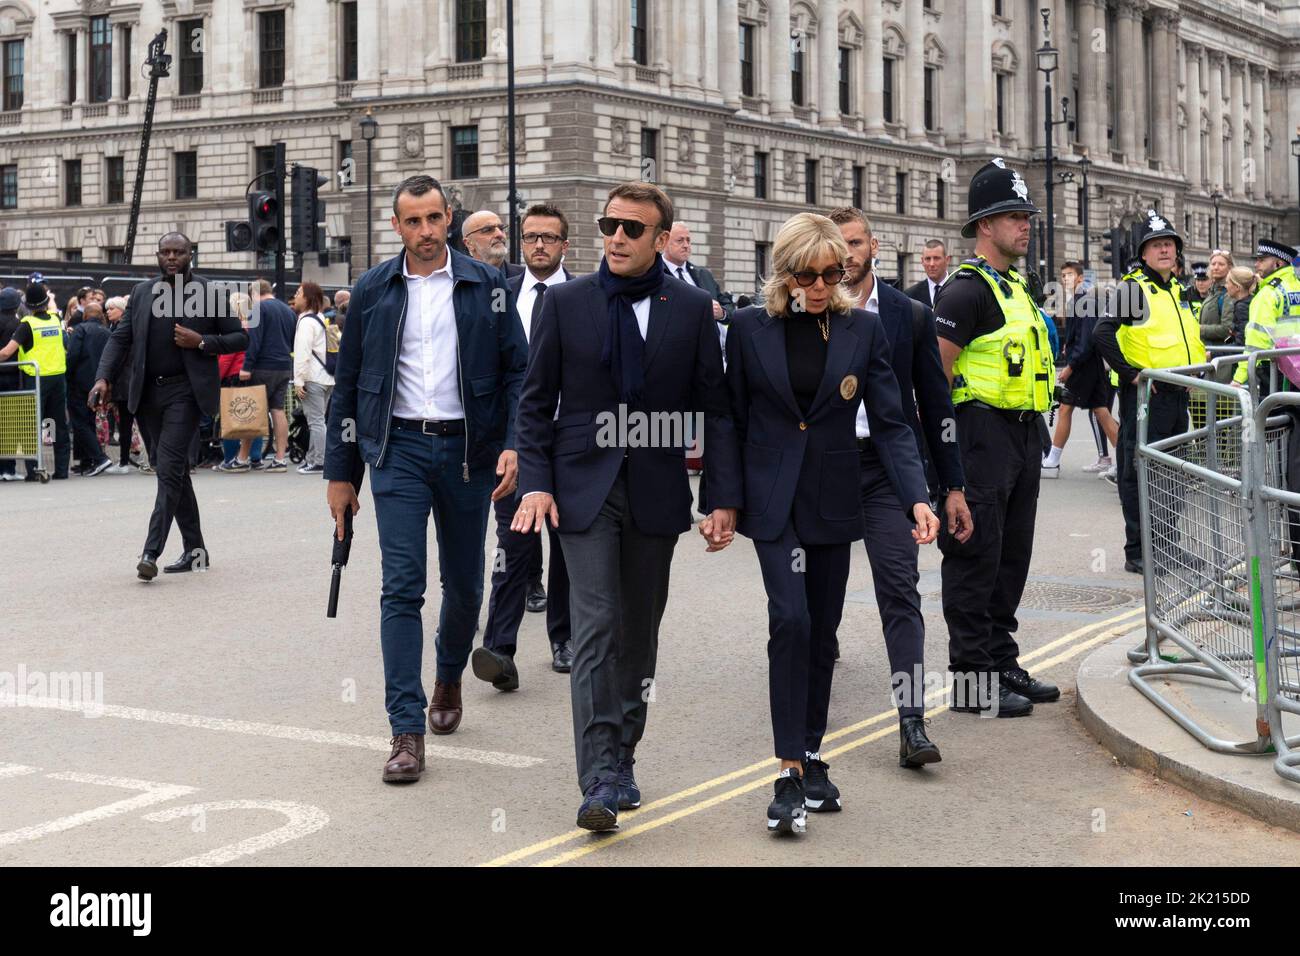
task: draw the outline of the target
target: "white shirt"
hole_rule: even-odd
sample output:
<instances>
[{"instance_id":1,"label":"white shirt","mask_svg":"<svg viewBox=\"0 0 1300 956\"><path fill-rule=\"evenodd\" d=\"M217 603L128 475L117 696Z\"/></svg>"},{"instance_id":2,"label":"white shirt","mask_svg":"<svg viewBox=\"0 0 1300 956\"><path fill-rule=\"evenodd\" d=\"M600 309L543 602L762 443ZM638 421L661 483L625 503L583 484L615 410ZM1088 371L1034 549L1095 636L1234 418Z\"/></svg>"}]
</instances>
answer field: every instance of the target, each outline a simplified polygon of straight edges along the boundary
<instances>
[{"instance_id":1,"label":"white shirt","mask_svg":"<svg viewBox=\"0 0 1300 956\"><path fill-rule=\"evenodd\" d=\"M680 264L676 264L666 258L665 262L672 276L693 286L698 287L685 263Z\"/></svg>"},{"instance_id":2,"label":"white shirt","mask_svg":"<svg viewBox=\"0 0 1300 956\"><path fill-rule=\"evenodd\" d=\"M539 282L548 289L555 285L562 283L566 280L562 265L545 280L538 280L528 269L525 273L517 300L517 312L522 324L527 341L531 341L531 320L534 301L536 297L536 287Z\"/></svg>"},{"instance_id":3,"label":"white shirt","mask_svg":"<svg viewBox=\"0 0 1300 956\"><path fill-rule=\"evenodd\" d=\"M927 281L929 289L930 302L933 304L938 290L947 277L945 276L940 282L936 282L927 276Z\"/></svg>"},{"instance_id":4,"label":"white shirt","mask_svg":"<svg viewBox=\"0 0 1300 956\"><path fill-rule=\"evenodd\" d=\"M409 274L403 257L402 273L407 289L407 303L403 333L398 360L393 413L396 417L418 420L451 420L465 417L459 390L458 363L458 340L453 303L454 283L450 250L444 266L425 277Z\"/></svg>"},{"instance_id":5,"label":"white shirt","mask_svg":"<svg viewBox=\"0 0 1300 956\"><path fill-rule=\"evenodd\" d=\"M870 438L870 432L868 419L865 406L865 387L863 387L863 400L859 405L856 418L855 429L857 438ZM879 279L872 275L872 290L866 301L860 308L879 314Z\"/></svg>"},{"instance_id":6,"label":"white shirt","mask_svg":"<svg viewBox=\"0 0 1300 956\"><path fill-rule=\"evenodd\" d=\"M296 328L293 349L293 383L297 388L309 383L330 387L335 384L334 379L326 370L324 364L327 359L328 341L324 317L316 313L305 313L299 317Z\"/></svg>"}]
</instances>

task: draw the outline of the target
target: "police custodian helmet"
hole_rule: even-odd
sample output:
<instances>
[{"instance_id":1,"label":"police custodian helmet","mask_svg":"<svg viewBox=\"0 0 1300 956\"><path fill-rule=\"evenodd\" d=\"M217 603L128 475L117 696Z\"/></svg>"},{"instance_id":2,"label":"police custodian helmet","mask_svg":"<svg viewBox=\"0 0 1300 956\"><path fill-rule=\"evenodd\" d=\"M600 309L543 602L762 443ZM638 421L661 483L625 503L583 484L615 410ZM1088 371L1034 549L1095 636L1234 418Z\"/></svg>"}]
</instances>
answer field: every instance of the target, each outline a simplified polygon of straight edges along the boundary
<instances>
[{"instance_id":1,"label":"police custodian helmet","mask_svg":"<svg viewBox=\"0 0 1300 956\"><path fill-rule=\"evenodd\" d=\"M1002 158L995 158L976 172L971 181L968 197L968 220L960 232L963 238L974 238L976 223L983 218L1010 212L1026 212L1037 215L1040 211L1029 199L1028 186L1018 171L1008 169Z\"/></svg>"},{"instance_id":2,"label":"police custodian helmet","mask_svg":"<svg viewBox=\"0 0 1300 956\"><path fill-rule=\"evenodd\" d=\"M1177 255L1181 257L1183 253L1183 241L1177 232L1161 214L1153 209L1149 209L1146 221L1142 224L1137 245L1137 255L1140 259L1144 245L1149 241L1158 238L1171 238L1175 241Z\"/></svg>"}]
</instances>

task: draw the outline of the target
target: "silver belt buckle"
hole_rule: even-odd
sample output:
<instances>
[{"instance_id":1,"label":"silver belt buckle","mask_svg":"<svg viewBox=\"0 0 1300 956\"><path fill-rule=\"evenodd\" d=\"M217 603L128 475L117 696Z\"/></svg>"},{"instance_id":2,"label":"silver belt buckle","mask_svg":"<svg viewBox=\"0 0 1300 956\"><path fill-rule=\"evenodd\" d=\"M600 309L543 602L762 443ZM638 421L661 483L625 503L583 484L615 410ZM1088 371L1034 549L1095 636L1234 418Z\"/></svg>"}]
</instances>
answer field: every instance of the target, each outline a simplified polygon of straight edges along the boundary
<instances>
[{"instance_id":1,"label":"silver belt buckle","mask_svg":"<svg viewBox=\"0 0 1300 956\"><path fill-rule=\"evenodd\" d=\"M430 431L429 426L438 424L436 422L432 422L425 420L421 420L421 430L424 435L437 437L438 433L437 431Z\"/></svg>"}]
</instances>

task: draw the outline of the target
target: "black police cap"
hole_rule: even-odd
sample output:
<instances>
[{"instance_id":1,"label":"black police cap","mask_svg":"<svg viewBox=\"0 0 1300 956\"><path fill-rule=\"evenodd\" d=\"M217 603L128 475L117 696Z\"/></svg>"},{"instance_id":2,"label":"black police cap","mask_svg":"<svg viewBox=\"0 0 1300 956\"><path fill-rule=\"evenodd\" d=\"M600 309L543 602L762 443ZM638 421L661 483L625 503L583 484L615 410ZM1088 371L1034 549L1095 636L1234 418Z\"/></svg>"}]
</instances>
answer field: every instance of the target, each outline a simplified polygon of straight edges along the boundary
<instances>
[{"instance_id":1,"label":"black police cap","mask_svg":"<svg viewBox=\"0 0 1300 956\"><path fill-rule=\"evenodd\" d=\"M974 238L976 224L980 219L1009 212L1026 212L1037 215L1040 211L1029 199L1028 186L1020 173L1007 167L1002 158L996 158L976 172L970 183L968 198L968 220L961 230L963 238Z\"/></svg>"}]
</instances>

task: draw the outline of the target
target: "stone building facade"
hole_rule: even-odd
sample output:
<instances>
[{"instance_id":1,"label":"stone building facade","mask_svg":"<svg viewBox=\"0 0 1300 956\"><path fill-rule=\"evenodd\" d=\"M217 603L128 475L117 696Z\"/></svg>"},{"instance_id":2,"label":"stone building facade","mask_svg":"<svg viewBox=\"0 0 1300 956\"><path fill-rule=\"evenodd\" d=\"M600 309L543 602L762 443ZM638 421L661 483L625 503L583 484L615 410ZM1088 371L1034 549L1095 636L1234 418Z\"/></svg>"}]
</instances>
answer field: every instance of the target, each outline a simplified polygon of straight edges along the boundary
<instances>
[{"instance_id":1,"label":"stone building facade","mask_svg":"<svg viewBox=\"0 0 1300 956\"><path fill-rule=\"evenodd\" d=\"M595 219L613 182L646 177L665 186L696 235L696 256L737 292L753 288L780 222L796 211L855 203L867 210L882 241L880 272L917 280L921 243L940 236L961 255L967 181L975 169L998 154L1024 170L1040 207L1044 199L1043 75L1035 69L1048 7L1051 40L1060 51L1052 98L1068 97L1067 120L1053 135L1058 170L1075 176L1055 188L1056 261L1083 257L1081 158L1089 159L1089 260L1100 266L1097 236L1155 206L1183 227L1191 254L1204 256L1212 246L1217 201L1221 245L1247 256L1260 234L1297 238L1297 173L1290 140L1300 136L1300 0L515 0L518 178L522 201L553 200L573 222L570 266L585 272L599 261ZM506 207L506 0L0 0L0 255L112 260L124 243L148 83L139 70L150 37L167 27L172 74L160 83L135 261L148 262L153 238L177 226L196 240L207 266L250 266L252 255L224 253L223 220L245 218L244 192L277 141L286 142L289 161L339 172L323 191L331 246L350 249L354 276L365 266L368 225L376 262L400 248L387 222L388 190L400 177L424 170L440 178L464 209ZM379 125L372 147L372 206L367 209L367 149L358 123L369 109Z\"/></svg>"}]
</instances>

